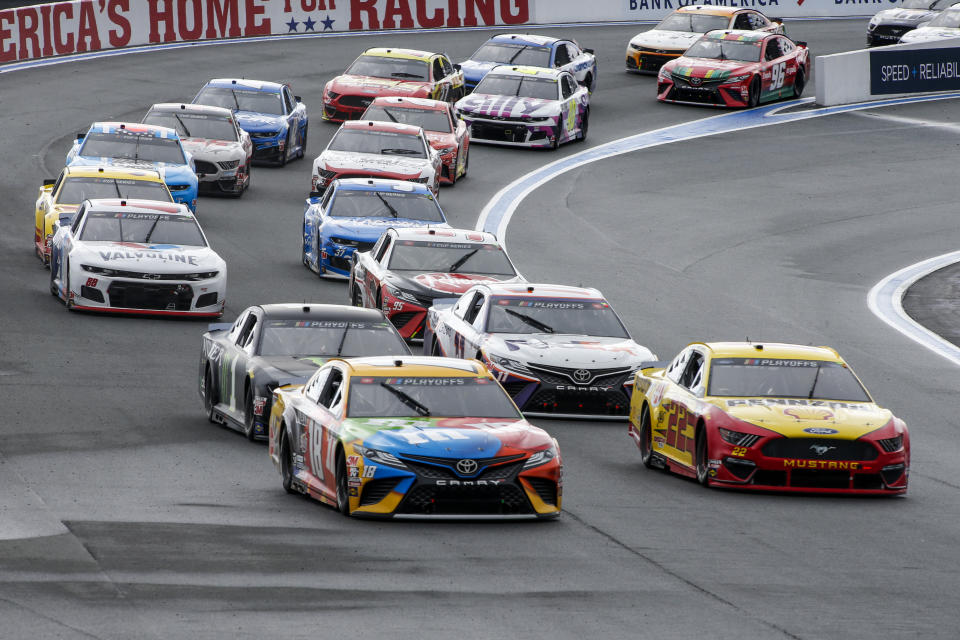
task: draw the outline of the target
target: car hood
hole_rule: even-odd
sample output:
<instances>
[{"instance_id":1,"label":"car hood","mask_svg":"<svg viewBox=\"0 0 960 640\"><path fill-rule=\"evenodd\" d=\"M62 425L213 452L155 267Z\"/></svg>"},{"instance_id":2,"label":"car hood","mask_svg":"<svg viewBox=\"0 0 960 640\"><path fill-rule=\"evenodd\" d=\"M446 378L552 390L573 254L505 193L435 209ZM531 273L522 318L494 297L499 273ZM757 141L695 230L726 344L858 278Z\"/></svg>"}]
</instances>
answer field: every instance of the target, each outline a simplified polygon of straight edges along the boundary
<instances>
[{"instance_id":1,"label":"car hood","mask_svg":"<svg viewBox=\"0 0 960 640\"><path fill-rule=\"evenodd\" d=\"M891 412L872 403L819 400L764 398L715 398L710 401L734 417L787 437L811 437L846 440L852 440L885 426L893 417Z\"/></svg>"},{"instance_id":2,"label":"car hood","mask_svg":"<svg viewBox=\"0 0 960 640\"><path fill-rule=\"evenodd\" d=\"M418 176L426 169L433 167L429 158L412 158L401 156L335 151L325 151L316 159L319 165L329 170L341 172L348 171L361 171L382 172Z\"/></svg>"},{"instance_id":3,"label":"car hood","mask_svg":"<svg viewBox=\"0 0 960 640\"><path fill-rule=\"evenodd\" d=\"M521 281L519 277L494 276L481 274L459 273L436 273L438 272L416 274L412 275L407 272L390 272L387 281L403 289L436 297L452 297L460 295L476 284L491 282L514 282Z\"/></svg>"},{"instance_id":4,"label":"car hood","mask_svg":"<svg viewBox=\"0 0 960 640\"><path fill-rule=\"evenodd\" d=\"M385 217L381 218L371 217L328 217L323 221L322 232L325 237L338 236L363 242L376 242L387 228L401 228L416 227L449 228L448 224L401 218Z\"/></svg>"},{"instance_id":5,"label":"car hood","mask_svg":"<svg viewBox=\"0 0 960 640\"><path fill-rule=\"evenodd\" d=\"M327 85L327 90L342 94L378 96L382 95L387 96L420 94L425 95L431 91L431 83L427 81L404 80L350 75L341 75L330 81Z\"/></svg>"},{"instance_id":6,"label":"car hood","mask_svg":"<svg viewBox=\"0 0 960 640\"><path fill-rule=\"evenodd\" d=\"M239 142L233 141L218 140L201 138L182 138L181 142L183 146L195 159L199 159L215 161L241 158L245 158L245 153Z\"/></svg>"},{"instance_id":7,"label":"car hood","mask_svg":"<svg viewBox=\"0 0 960 640\"><path fill-rule=\"evenodd\" d=\"M558 101L541 99L473 93L463 98L456 103L456 109L460 114L504 117L517 117L552 108L557 109Z\"/></svg>"},{"instance_id":8,"label":"car hood","mask_svg":"<svg viewBox=\"0 0 960 640\"><path fill-rule=\"evenodd\" d=\"M235 111L235 117L241 128L250 133L261 132L278 132L284 129L286 125L286 119L284 116L245 111Z\"/></svg>"},{"instance_id":9,"label":"car hood","mask_svg":"<svg viewBox=\"0 0 960 640\"><path fill-rule=\"evenodd\" d=\"M165 176L176 176L194 172L188 165L178 163L156 162L126 158L116 158L85 156L76 156L69 164L69 166L98 166L98 165L146 170L161 170Z\"/></svg>"},{"instance_id":10,"label":"car hood","mask_svg":"<svg viewBox=\"0 0 960 640\"><path fill-rule=\"evenodd\" d=\"M433 148L438 149L448 147L453 147L457 146L457 137L452 133L433 132L425 131L425 134L428 141Z\"/></svg>"},{"instance_id":11,"label":"car hood","mask_svg":"<svg viewBox=\"0 0 960 640\"><path fill-rule=\"evenodd\" d=\"M297 381L285 379L284 384L304 383L313 373L329 359L328 357L312 356L259 356L260 360L264 366L273 369L279 377L300 379Z\"/></svg>"},{"instance_id":12,"label":"car hood","mask_svg":"<svg viewBox=\"0 0 960 640\"><path fill-rule=\"evenodd\" d=\"M71 263L84 263L111 269L168 273L192 273L209 270L221 270L225 265L221 258L209 247L200 247L165 244L151 244L124 242L77 241L71 254Z\"/></svg>"},{"instance_id":13,"label":"car hood","mask_svg":"<svg viewBox=\"0 0 960 640\"><path fill-rule=\"evenodd\" d=\"M639 34L630 41L631 44L648 48L672 50L685 50L703 35L702 33L660 30L653 29L649 31Z\"/></svg>"},{"instance_id":14,"label":"car hood","mask_svg":"<svg viewBox=\"0 0 960 640\"><path fill-rule=\"evenodd\" d=\"M688 58L683 56L675 60L670 61L664 65L668 71L679 76L689 78L702 78L710 80L723 80L733 75L747 72L758 64L743 61L721 60L716 60L700 58Z\"/></svg>"},{"instance_id":15,"label":"car hood","mask_svg":"<svg viewBox=\"0 0 960 640\"><path fill-rule=\"evenodd\" d=\"M539 334L490 334L484 346L488 354L493 354L528 363L569 368L613 368L617 367L632 368L643 362L656 359L649 350L630 339L611 337L597 337L582 335L558 334Z\"/></svg>"},{"instance_id":16,"label":"car hood","mask_svg":"<svg viewBox=\"0 0 960 640\"><path fill-rule=\"evenodd\" d=\"M925 26L913 30L903 35L900 41L900 43L933 41L943 39L960 37L960 28L938 27L933 27Z\"/></svg>"},{"instance_id":17,"label":"car hood","mask_svg":"<svg viewBox=\"0 0 960 640\"><path fill-rule=\"evenodd\" d=\"M938 11L918 9L893 8L879 11L870 21L875 24L896 24L913 25L930 20L938 14Z\"/></svg>"},{"instance_id":18,"label":"car hood","mask_svg":"<svg viewBox=\"0 0 960 640\"><path fill-rule=\"evenodd\" d=\"M350 424L364 430L377 430L363 439L364 446L387 451L396 455L415 455L459 459L463 458L482 459L520 453L534 449L542 449L551 445L553 441L546 432L522 420L479 418L393 418L349 419Z\"/></svg>"}]
</instances>

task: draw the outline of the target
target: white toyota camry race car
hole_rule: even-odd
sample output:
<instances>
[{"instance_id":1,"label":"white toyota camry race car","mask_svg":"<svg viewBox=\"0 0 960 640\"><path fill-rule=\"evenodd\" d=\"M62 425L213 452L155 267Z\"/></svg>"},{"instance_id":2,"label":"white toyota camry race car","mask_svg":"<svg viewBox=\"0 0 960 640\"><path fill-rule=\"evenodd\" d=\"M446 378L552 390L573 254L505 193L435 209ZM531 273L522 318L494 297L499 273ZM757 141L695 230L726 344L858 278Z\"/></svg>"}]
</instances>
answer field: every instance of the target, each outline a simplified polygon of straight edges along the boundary
<instances>
[{"instance_id":1,"label":"white toyota camry race car","mask_svg":"<svg viewBox=\"0 0 960 640\"><path fill-rule=\"evenodd\" d=\"M617 315L598 290L556 285L513 283L490 283L474 286L456 300L437 300L429 310L424 338L424 354L480 359L494 374L525 414L564 417L592 417L610 419L627 419L634 374L642 363L657 360L651 351L633 340Z\"/></svg>"},{"instance_id":2,"label":"white toyota camry race car","mask_svg":"<svg viewBox=\"0 0 960 640\"><path fill-rule=\"evenodd\" d=\"M68 309L133 314L217 317L223 312L227 279L226 263L209 247L207 239L194 216L185 205L143 200L98 199L83 201L75 215L64 214L55 228L51 253L50 292L65 302Z\"/></svg>"}]
</instances>

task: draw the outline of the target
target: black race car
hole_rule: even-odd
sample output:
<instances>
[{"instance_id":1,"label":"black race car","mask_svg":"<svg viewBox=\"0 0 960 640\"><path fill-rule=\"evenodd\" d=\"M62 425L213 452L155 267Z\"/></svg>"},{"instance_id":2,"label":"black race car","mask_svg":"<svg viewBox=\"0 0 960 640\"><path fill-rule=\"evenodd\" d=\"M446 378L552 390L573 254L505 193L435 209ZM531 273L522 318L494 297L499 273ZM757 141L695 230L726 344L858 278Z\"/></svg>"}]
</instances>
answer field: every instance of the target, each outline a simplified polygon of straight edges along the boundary
<instances>
[{"instance_id":1,"label":"black race car","mask_svg":"<svg viewBox=\"0 0 960 640\"><path fill-rule=\"evenodd\" d=\"M273 390L279 386L304 383L328 358L382 355L408 355L410 351L394 327L380 311L340 305L318 304L270 304L248 307L233 323L211 324L203 336L199 370L199 391L209 420L241 431L251 440L267 437Z\"/></svg>"}]
</instances>

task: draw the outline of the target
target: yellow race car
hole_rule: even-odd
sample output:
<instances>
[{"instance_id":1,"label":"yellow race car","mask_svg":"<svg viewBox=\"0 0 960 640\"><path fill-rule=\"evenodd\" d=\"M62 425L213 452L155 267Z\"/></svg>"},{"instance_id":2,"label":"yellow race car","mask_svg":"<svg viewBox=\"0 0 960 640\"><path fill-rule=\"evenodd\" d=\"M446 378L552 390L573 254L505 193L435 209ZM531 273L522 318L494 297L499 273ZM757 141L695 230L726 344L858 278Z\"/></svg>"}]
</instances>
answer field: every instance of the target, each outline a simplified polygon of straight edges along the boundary
<instances>
[{"instance_id":1,"label":"yellow race car","mask_svg":"<svg viewBox=\"0 0 960 640\"><path fill-rule=\"evenodd\" d=\"M901 494L907 491L911 441L905 424L886 409L878 407L855 374L833 348L785 344L735 343L692 343L669 363L646 363L635 376L631 407L629 433L640 449L643 465L693 477L703 485L732 488L827 493Z\"/></svg>"},{"instance_id":2,"label":"yellow race car","mask_svg":"<svg viewBox=\"0 0 960 640\"><path fill-rule=\"evenodd\" d=\"M174 201L160 174L154 170L123 169L110 167L85 166L65 168L57 179L44 180L40 188L35 210L35 252L45 265L49 265L50 249L54 224L62 215L72 215L83 200L98 198L109 198L142 199L169 202Z\"/></svg>"}]
</instances>

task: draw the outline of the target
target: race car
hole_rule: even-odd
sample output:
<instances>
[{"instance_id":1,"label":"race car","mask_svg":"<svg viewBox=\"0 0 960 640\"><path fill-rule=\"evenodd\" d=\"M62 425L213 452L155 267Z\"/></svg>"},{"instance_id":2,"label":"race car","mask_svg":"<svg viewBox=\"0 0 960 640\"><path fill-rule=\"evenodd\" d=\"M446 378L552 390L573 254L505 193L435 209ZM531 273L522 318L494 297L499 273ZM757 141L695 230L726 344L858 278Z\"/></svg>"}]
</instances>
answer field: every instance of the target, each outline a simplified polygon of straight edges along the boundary
<instances>
[{"instance_id":1,"label":"race car","mask_svg":"<svg viewBox=\"0 0 960 640\"><path fill-rule=\"evenodd\" d=\"M269 425L269 455L280 472L283 488L289 493L302 493L332 506L345 515L375 518L551 518L560 515L562 496L562 462L557 442L544 431L526 422L503 389L480 363L454 359L419 357L378 357L328 361L304 386L275 389Z\"/></svg>"},{"instance_id":2,"label":"race car","mask_svg":"<svg viewBox=\"0 0 960 640\"><path fill-rule=\"evenodd\" d=\"M705 486L761 490L830 493L897 494L906 493L910 459L910 437L905 423L876 404L855 374L834 349L789 344L722 342L690 344L668 363L647 363L635 377L628 432L639 448L644 466L664 469L695 479Z\"/></svg>"},{"instance_id":3,"label":"race car","mask_svg":"<svg viewBox=\"0 0 960 640\"><path fill-rule=\"evenodd\" d=\"M470 58L459 65L463 71L467 90L471 92L489 71L500 65L512 65L554 68L569 72L577 79L578 83L585 86L592 92L597 89L598 69L596 57L592 49L584 49L574 40L527 34L500 34L488 39Z\"/></svg>"},{"instance_id":4,"label":"race car","mask_svg":"<svg viewBox=\"0 0 960 640\"><path fill-rule=\"evenodd\" d=\"M223 313L227 280L227 265L210 247L194 215L182 204L112 198L83 201L72 218L58 223L52 243L50 270L50 293L66 302L66 309L142 315L217 317Z\"/></svg>"},{"instance_id":5,"label":"race car","mask_svg":"<svg viewBox=\"0 0 960 640\"><path fill-rule=\"evenodd\" d=\"M422 128L430 145L441 157L440 183L454 185L459 178L465 177L468 169L470 136L468 128L463 121L457 118L450 103L418 98L382 97L374 99L360 119L370 121L397 122Z\"/></svg>"},{"instance_id":6,"label":"race car","mask_svg":"<svg viewBox=\"0 0 960 640\"><path fill-rule=\"evenodd\" d=\"M384 233L371 251L353 252L349 291L352 305L381 309L406 340L421 339L427 312L437 298L458 297L475 284L483 282L524 282L524 278L519 274L502 246L493 235L485 232L456 229L391 228Z\"/></svg>"},{"instance_id":7,"label":"race car","mask_svg":"<svg viewBox=\"0 0 960 640\"><path fill-rule=\"evenodd\" d=\"M256 305L242 311L234 323L212 324L202 338L199 371L199 392L209 421L226 425L243 433L250 440L266 437L274 389L280 386L305 383L314 372L330 358L378 355L407 356L410 352L399 334L380 312L339 305L301 303Z\"/></svg>"},{"instance_id":8,"label":"race car","mask_svg":"<svg viewBox=\"0 0 960 640\"><path fill-rule=\"evenodd\" d=\"M801 97L810 71L810 54L805 42L794 42L785 36L753 31L712 31L695 42L682 57L668 62L661 67L658 76L657 99L661 101L727 107L754 107L761 103L788 97Z\"/></svg>"},{"instance_id":9,"label":"race car","mask_svg":"<svg viewBox=\"0 0 960 640\"><path fill-rule=\"evenodd\" d=\"M490 71L478 85L473 93L457 102L456 111L470 129L472 141L509 146L556 149L563 142L586 139L590 112L590 95L587 87L579 85L569 72L552 69L517 66L500 66Z\"/></svg>"},{"instance_id":10,"label":"race car","mask_svg":"<svg viewBox=\"0 0 960 640\"><path fill-rule=\"evenodd\" d=\"M423 348L426 354L478 359L486 365L526 415L623 420L627 418L634 373L643 362L655 359L650 350L634 342L613 309L596 289L544 284L487 283L474 286L456 300L448 302L436 300L428 312Z\"/></svg>"},{"instance_id":11,"label":"race car","mask_svg":"<svg viewBox=\"0 0 960 640\"><path fill-rule=\"evenodd\" d=\"M866 42L868 46L878 46L896 44L905 33L927 23L939 14L939 12L953 4L956 0L904 0L899 7L881 10L870 19L867 28Z\"/></svg>"},{"instance_id":12,"label":"race car","mask_svg":"<svg viewBox=\"0 0 960 640\"><path fill-rule=\"evenodd\" d=\"M779 20L768 18L757 10L696 4L680 7L667 16L652 29L637 35L630 40L626 52L626 71L638 73L657 73L663 64L684 54L687 49L703 35L709 31L730 29L743 30L754 30L764 33L785 33L784 25Z\"/></svg>"},{"instance_id":13,"label":"race car","mask_svg":"<svg viewBox=\"0 0 960 640\"><path fill-rule=\"evenodd\" d=\"M203 105L172 103L154 104L143 119L143 123L168 127L176 130L184 147L191 155L199 182L199 192L230 194L239 198L250 185L250 168L252 160L253 148L249 135L239 127L233 115L228 109Z\"/></svg>"},{"instance_id":14,"label":"race car","mask_svg":"<svg viewBox=\"0 0 960 640\"><path fill-rule=\"evenodd\" d=\"M438 193L442 162L440 154L432 148L421 127L389 122L344 122L324 151L314 160L311 191L322 192L334 179L366 177L405 180L426 185L434 194Z\"/></svg>"},{"instance_id":15,"label":"race car","mask_svg":"<svg viewBox=\"0 0 960 640\"><path fill-rule=\"evenodd\" d=\"M306 202L303 220L302 263L319 276L349 277L351 272L351 256L356 251L368 251L389 227L425 227L448 228L445 216L435 197L424 185L394 180L360 179L335 180L322 196L312 195Z\"/></svg>"},{"instance_id":16,"label":"race car","mask_svg":"<svg viewBox=\"0 0 960 640\"><path fill-rule=\"evenodd\" d=\"M250 136L253 146L253 158L254 162L273 163L283 167L291 159L303 158L306 154L308 131L308 113L300 97L293 95L290 85L271 82L246 79L221 78L211 80L194 96L193 103L226 108L233 111L237 122Z\"/></svg>"},{"instance_id":17,"label":"race car","mask_svg":"<svg viewBox=\"0 0 960 640\"><path fill-rule=\"evenodd\" d=\"M341 75L326 83L323 93L323 119L338 122L359 118L376 97L391 96L426 98L453 103L465 93L463 72L453 66L445 54L398 48L370 48L358 57Z\"/></svg>"},{"instance_id":18,"label":"race car","mask_svg":"<svg viewBox=\"0 0 960 640\"><path fill-rule=\"evenodd\" d=\"M51 179L43 180L35 207L35 252L45 265L49 264L51 243L55 226L63 214L73 214L81 202L87 199L115 197L173 202L172 197L157 170L124 169L116 167L93 167L82 166L65 168L56 180Z\"/></svg>"},{"instance_id":19,"label":"race car","mask_svg":"<svg viewBox=\"0 0 960 640\"><path fill-rule=\"evenodd\" d=\"M904 34L900 39L900 43L909 43L928 42L960 37L960 2L945 9L928 22Z\"/></svg>"},{"instance_id":20,"label":"race car","mask_svg":"<svg viewBox=\"0 0 960 640\"><path fill-rule=\"evenodd\" d=\"M111 122L94 122L86 134L78 134L65 162L67 167L97 166L107 166L125 169L137 169L158 170L175 201L186 205L196 214L198 190L198 179L189 153L185 151L175 130L165 127L135 123Z\"/></svg>"}]
</instances>

